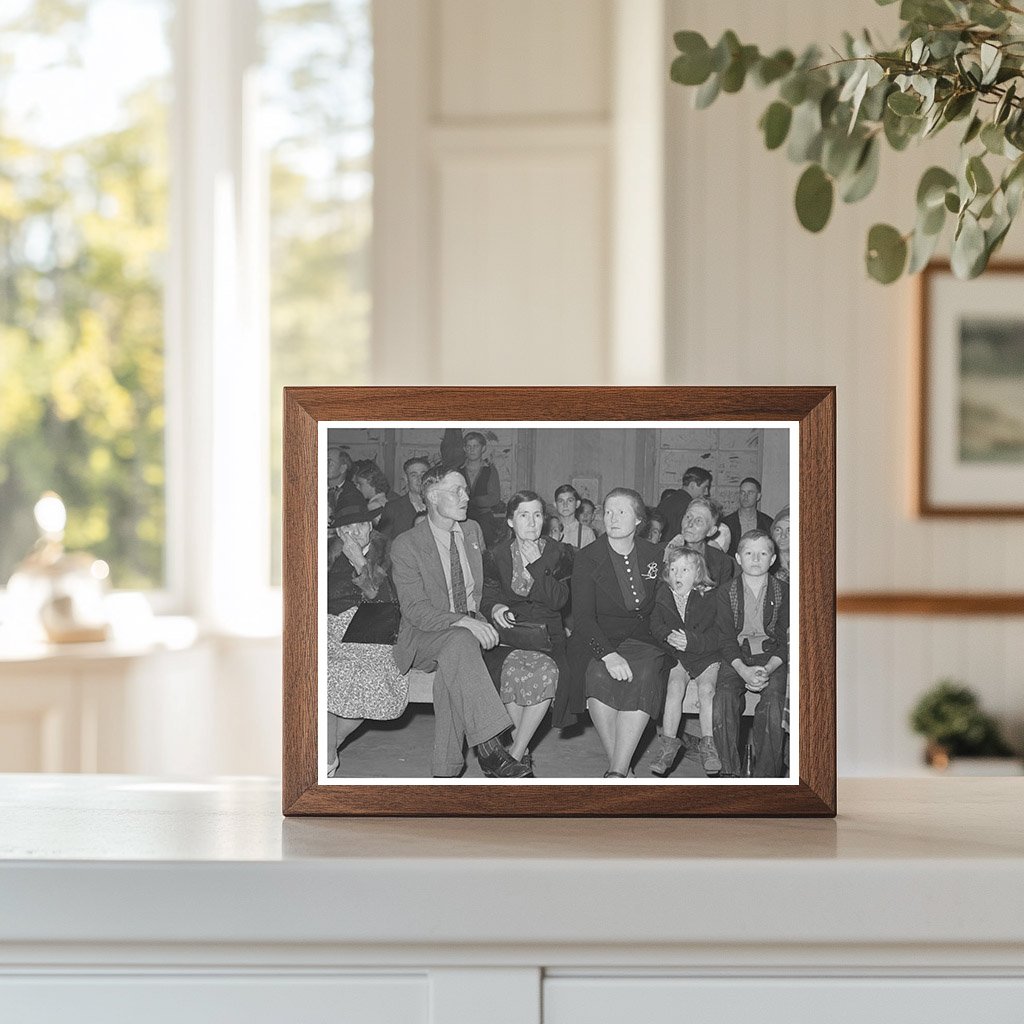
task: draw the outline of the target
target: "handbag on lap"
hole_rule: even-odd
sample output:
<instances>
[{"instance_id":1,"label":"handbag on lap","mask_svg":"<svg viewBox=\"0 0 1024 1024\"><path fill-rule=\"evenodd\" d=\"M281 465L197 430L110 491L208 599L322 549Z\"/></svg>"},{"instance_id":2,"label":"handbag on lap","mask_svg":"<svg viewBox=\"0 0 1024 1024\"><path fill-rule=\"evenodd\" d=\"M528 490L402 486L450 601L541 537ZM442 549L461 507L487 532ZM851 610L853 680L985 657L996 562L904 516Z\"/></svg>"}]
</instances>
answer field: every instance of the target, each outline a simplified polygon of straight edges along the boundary
<instances>
[{"instance_id":1,"label":"handbag on lap","mask_svg":"<svg viewBox=\"0 0 1024 1024\"><path fill-rule=\"evenodd\" d=\"M393 645L397 642L400 620L399 604L390 602L378 602L376 603L363 603L359 605L343 636L343 642L350 643Z\"/></svg>"},{"instance_id":2,"label":"handbag on lap","mask_svg":"<svg viewBox=\"0 0 1024 1024\"><path fill-rule=\"evenodd\" d=\"M513 627L497 627L501 644L518 649L543 652L550 652L552 648L551 638L545 623L517 622Z\"/></svg>"}]
</instances>

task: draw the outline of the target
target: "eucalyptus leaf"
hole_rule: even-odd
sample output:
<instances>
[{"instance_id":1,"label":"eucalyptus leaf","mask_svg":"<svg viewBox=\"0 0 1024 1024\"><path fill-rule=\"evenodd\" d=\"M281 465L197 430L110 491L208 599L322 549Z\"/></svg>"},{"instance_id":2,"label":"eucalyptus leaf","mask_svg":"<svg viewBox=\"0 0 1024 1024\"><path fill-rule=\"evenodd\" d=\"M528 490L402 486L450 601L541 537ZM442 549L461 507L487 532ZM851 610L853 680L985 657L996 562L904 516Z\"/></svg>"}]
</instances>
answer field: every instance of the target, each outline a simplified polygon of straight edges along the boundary
<instances>
[{"instance_id":1,"label":"eucalyptus leaf","mask_svg":"<svg viewBox=\"0 0 1024 1024\"><path fill-rule=\"evenodd\" d=\"M993 119L995 123L1000 124L1006 121L1012 110L1012 104L1016 94L1016 83L1011 83L1005 90L1003 95L999 101L996 108Z\"/></svg>"},{"instance_id":2,"label":"eucalyptus leaf","mask_svg":"<svg viewBox=\"0 0 1024 1024\"><path fill-rule=\"evenodd\" d=\"M978 136L984 123L975 115L970 122L961 142L961 146L966 146Z\"/></svg>"},{"instance_id":3,"label":"eucalyptus leaf","mask_svg":"<svg viewBox=\"0 0 1024 1024\"><path fill-rule=\"evenodd\" d=\"M942 232L926 233L919 226L914 232L911 239L910 251L907 272L914 275L919 272L927 265L934 253Z\"/></svg>"},{"instance_id":4,"label":"eucalyptus leaf","mask_svg":"<svg viewBox=\"0 0 1024 1024\"><path fill-rule=\"evenodd\" d=\"M907 246L906 241L897 229L887 224L876 224L869 230L867 242L866 265L869 276L883 284L889 284L899 278L902 273L907 260Z\"/></svg>"},{"instance_id":5,"label":"eucalyptus leaf","mask_svg":"<svg viewBox=\"0 0 1024 1024\"><path fill-rule=\"evenodd\" d=\"M861 105L860 116L861 121L877 122L881 120L886 107L886 101L893 88L892 83L883 78L873 85L869 87Z\"/></svg>"},{"instance_id":6,"label":"eucalyptus leaf","mask_svg":"<svg viewBox=\"0 0 1024 1024\"><path fill-rule=\"evenodd\" d=\"M1005 14L986 2L975 2L970 4L968 15L972 22L997 31L1006 27L1008 20Z\"/></svg>"},{"instance_id":7,"label":"eucalyptus leaf","mask_svg":"<svg viewBox=\"0 0 1024 1024\"><path fill-rule=\"evenodd\" d=\"M902 116L915 114L919 110L920 104L920 99L916 96L909 93L895 91L889 95L887 103L889 108L894 114Z\"/></svg>"},{"instance_id":8,"label":"eucalyptus leaf","mask_svg":"<svg viewBox=\"0 0 1024 1024\"><path fill-rule=\"evenodd\" d=\"M989 122L982 127L980 134L981 141L988 152L994 155L1003 155L1006 140L1004 130L1000 125Z\"/></svg>"},{"instance_id":9,"label":"eucalyptus leaf","mask_svg":"<svg viewBox=\"0 0 1024 1024\"><path fill-rule=\"evenodd\" d=\"M947 192L944 201L944 205L948 212L955 214L958 214L960 210L961 204L958 193L954 192Z\"/></svg>"},{"instance_id":10,"label":"eucalyptus leaf","mask_svg":"<svg viewBox=\"0 0 1024 1024\"><path fill-rule=\"evenodd\" d=\"M960 225L954 239L951 254L951 266L954 273L958 278L965 280L976 276L975 266L984 259L986 250L985 234L979 222L968 210L962 214Z\"/></svg>"},{"instance_id":11,"label":"eucalyptus leaf","mask_svg":"<svg viewBox=\"0 0 1024 1024\"><path fill-rule=\"evenodd\" d=\"M1002 62L1002 50L987 40L980 46L980 60L982 72L981 86L987 86L994 83Z\"/></svg>"},{"instance_id":12,"label":"eucalyptus leaf","mask_svg":"<svg viewBox=\"0 0 1024 1024\"><path fill-rule=\"evenodd\" d=\"M966 116L972 110L975 100L975 95L971 93L952 94L943 106L943 117L947 123Z\"/></svg>"},{"instance_id":13,"label":"eucalyptus leaf","mask_svg":"<svg viewBox=\"0 0 1024 1024\"><path fill-rule=\"evenodd\" d=\"M938 235L944 226L947 212L945 202L924 211L919 211L917 229L928 235Z\"/></svg>"},{"instance_id":14,"label":"eucalyptus leaf","mask_svg":"<svg viewBox=\"0 0 1024 1024\"><path fill-rule=\"evenodd\" d=\"M794 110L788 138L787 155L792 162L798 163L818 159L821 153L822 143L820 111L818 104L807 100Z\"/></svg>"},{"instance_id":15,"label":"eucalyptus leaf","mask_svg":"<svg viewBox=\"0 0 1024 1024\"><path fill-rule=\"evenodd\" d=\"M760 124L764 133L766 149L771 150L776 149L782 145L788 133L792 119L792 108L780 101L774 101L766 110L762 116Z\"/></svg>"},{"instance_id":16,"label":"eucalyptus leaf","mask_svg":"<svg viewBox=\"0 0 1024 1024\"><path fill-rule=\"evenodd\" d=\"M741 48L741 43L733 30L726 30L716 44L711 53L712 70L720 74L732 63L734 56Z\"/></svg>"},{"instance_id":17,"label":"eucalyptus leaf","mask_svg":"<svg viewBox=\"0 0 1024 1024\"><path fill-rule=\"evenodd\" d=\"M987 195L993 191L994 185L991 175L980 156L973 156L968 161L966 172L967 180L971 183L977 194Z\"/></svg>"},{"instance_id":18,"label":"eucalyptus leaf","mask_svg":"<svg viewBox=\"0 0 1024 1024\"><path fill-rule=\"evenodd\" d=\"M925 171L920 180L917 191L916 198L918 209L925 212L944 203L947 190L957 182L956 177L945 169L937 166L932 166Z\"/></svg>"},{"instance_id":19,"label":"eucalyptus leaf","mask_svg":"<svg viewBox=\"0 0 1024 1024\"><path fill-rule=\"evenodd\" d=\"M842 198L845 203L856 203L868 195L874 187L877 181L880 166L879 151L879 145L877 137L870 137L865 144L852 177L843 189Z\"/></svg>"},{"instance_id":20,"label":"eucalyptus leaf","mask_svg":"<svg viewBox=\"0 0 1024 1024\"><path fill-rule=\"evenodd\" d=\"M795 205L798 218L804 228L812 232L818 232L824 228L830 217L833 203L834 191L832 181L817 164L811 164L804 172L798 182L795 197Z\"/></svg>"},{"instance_id":21,"label":"eucalyptus leaf","mask_svg":"<svg viewBox=\"0 0 1024 1024\"><path fill-rule=\"evenodd\" d=\"M853 171L863 149L865 141L863 134L859 137L852 137L843 133L837 128L832 128L822 133L822 141L821 163L827 174L837 179Z\"/></svg>"},{"instance_id":22,"label":"eucalyptus leaf","mask_svg":"<svg viewBox=\"0 0 1024 1024\"><path fill-rule=\"evenodd\" d=\"M792 52L782 48L770 56L763 57L755 66L753 70L753 78L760 86L765 87L782 78L791 71L795 63L795 58Z\"/></svg>"},{"instance_id":23,"label":"eucalyptus leaf","mask_svg":"<svg viewBox=\"0 0 1024 1024\"><path fill-rule=\"evenodd\" d=\"M758 59L759 55L756 47L743 46L735 55L732 62L721 74L721 87L723 92L730 93L738 92L743 87L747 73Z\"/></svg>"},{"instance_id":24,"label":"eucalyptus leaf","mask_svg":"<svg viewBox=\"0 0 1024 1024\"><path fill-rule=\"evenodd\" d=\"M694 104L697 109L705 109L711 105L720 93L720 76L717 74L712 74L706 82L695 92Z\"/></svg>"},{"instance_id":25,"label":"eucalyptus leaf","mask_svg":"<svg viewBox=\"0 0 1024 1024\"><path fill-rule=\"evenodd\" d=\"M799 71L790 74L782 83L779 94L780 98L795 108L803 103L807 95L807 77L805 72Z\"/></svg>"}]
</instances>

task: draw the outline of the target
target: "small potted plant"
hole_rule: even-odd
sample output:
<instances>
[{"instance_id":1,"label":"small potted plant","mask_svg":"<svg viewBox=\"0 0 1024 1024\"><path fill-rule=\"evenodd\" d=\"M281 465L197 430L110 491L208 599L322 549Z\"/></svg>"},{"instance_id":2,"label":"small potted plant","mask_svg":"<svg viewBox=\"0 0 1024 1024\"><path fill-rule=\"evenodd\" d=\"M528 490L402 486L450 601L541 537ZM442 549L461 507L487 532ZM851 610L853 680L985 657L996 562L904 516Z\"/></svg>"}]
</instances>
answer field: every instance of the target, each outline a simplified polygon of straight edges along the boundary
<instances>
[{"instance_id":1,"label":"small potted plant","mask_svg":"<svg viewBox=\"0 0 1024 1024\"><path fill-rule=\"evenodd\" d=\"M911 714L910 723L915 732L926 737L925 762L938 771L948 771L956 758L1014 758L1014 753L1002 736L998 725L992 717L981 709L977 695L969 688L951 680L943 680L922 696ZM1006 765L1003 774L1019 774L1019 768Z\"/></svg>"}]
</instances>

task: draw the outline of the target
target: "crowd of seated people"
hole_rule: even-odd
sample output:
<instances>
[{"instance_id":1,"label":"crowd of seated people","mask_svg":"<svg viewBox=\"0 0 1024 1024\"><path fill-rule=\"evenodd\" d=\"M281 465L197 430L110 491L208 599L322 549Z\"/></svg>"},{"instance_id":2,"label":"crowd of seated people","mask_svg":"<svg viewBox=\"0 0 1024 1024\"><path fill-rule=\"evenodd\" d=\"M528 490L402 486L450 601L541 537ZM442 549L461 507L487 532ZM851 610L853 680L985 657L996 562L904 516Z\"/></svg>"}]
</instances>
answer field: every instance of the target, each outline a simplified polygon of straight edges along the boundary
<instances>
[{"instance_id":1,"label":"crowd of seated people","mask_svg":"<svg viewBox=\"0 0 1024 1024\"><path fill-rule=\"evenodd\" d=\"M605 779L633 777L639 741L652 721L658 729L649 771L662 778L672 773L684 750L680 730L684 697L691 681L697 690L700 735L698 752L705 775L729 778L744 774L740 725L747 693L760 693L750 733L754 776L779 778L784 770L789 624L789 506L772 518L759 511L761 484L751 477L741 482L741 507L723 521L721 506L710 496L712 476L700 466L687 469L681 490L663 494L657 509L650 509L636 490L618 486L606 494L598 525L594 505L565 483L549 499L528 488L502 499L498 470L487 458L487 439L475 430L463 437L464 461L431 462L417 455L403 463L404 494L394 495L384 473L371 461L353 463L340 446L328 452L328 766L330 775L343 775L344 745L364 721L397 718L408 704L407 673L414 668L433 674L434 734L431 774L440 778L458 778L465 769L465 746L471 747L485 776L504 780L535 777L532 741L549 714L553 728L566 729L588 715L608 757Z\"/></svg>"}]
</instances>

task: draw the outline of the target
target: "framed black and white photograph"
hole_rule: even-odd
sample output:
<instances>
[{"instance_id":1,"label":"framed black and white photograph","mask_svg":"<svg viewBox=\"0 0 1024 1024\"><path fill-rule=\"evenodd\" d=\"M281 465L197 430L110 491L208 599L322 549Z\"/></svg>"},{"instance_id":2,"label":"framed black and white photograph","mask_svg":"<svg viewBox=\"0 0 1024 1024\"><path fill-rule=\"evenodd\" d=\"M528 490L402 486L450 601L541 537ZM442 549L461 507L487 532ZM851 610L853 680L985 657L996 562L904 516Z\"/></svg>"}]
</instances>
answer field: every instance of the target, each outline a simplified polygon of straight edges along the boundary
<instances>
[{"instance_id":1,"label":"framed black and white photograph","mask_svg":"<svg viewBox=\"0 0 1024 1024\"><path fill-rule=\"evenodd\" d=\"M919 326L918 511L921 516L1024 516L1024 311L1020 299L1024 276L1024 264L1008 263L990 265L984 277L966 281L956 278L947 263L935 263L926 268L920 279Z\"/></svg>"},{"instance_id":2,"label":"framed black and white photograph","mask_svg":"<svg viewBox=\"0 0 1024 1024\"><path fill-rule=\"evenodd\" d=\"M321 814L834 814L834 395L831 389L476 389L287 389L285 407L285 812Z\"/></svg>"}]
</instances>

